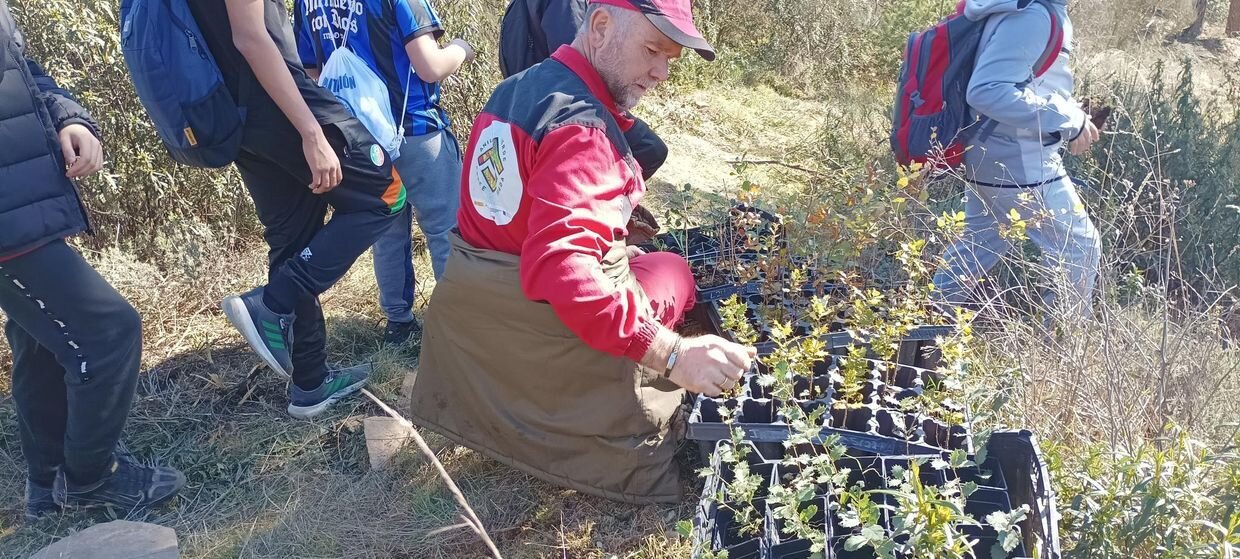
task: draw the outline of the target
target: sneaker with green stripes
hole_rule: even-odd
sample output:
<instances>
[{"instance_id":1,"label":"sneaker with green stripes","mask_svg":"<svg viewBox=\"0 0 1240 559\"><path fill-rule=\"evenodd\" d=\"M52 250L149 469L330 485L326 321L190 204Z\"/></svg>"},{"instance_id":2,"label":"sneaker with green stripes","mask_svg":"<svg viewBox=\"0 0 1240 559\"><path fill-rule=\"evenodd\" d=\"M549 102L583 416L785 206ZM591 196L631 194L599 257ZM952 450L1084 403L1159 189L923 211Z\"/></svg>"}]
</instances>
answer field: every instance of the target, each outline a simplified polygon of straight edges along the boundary
<instances>
[{"instance_id":1,"label":"sneaker with green stripes","mask_svg":"<svg viewBox=\"0 0 1240 559\"><path fill-rule=\"evenodd\" d=\"M373 370L373 365L368 363L352 367L329 370L319 387L313 390L305 390L290 382L288 392L290 401L288 412L292 417L300 419L310 419L323 413L334 403L360 390L366 383Z\"/></svg>"},{"instance_id":2,"label":"sneaker with green stripes","mask_svg":"<svg viewBox=\"0 0 1240 559\"><path fill-rule=\"evenodd\" d=\"M289 314L279 314L272 311L263 303L263 286L246 293L226 298L221 305L225 314L234 327L239 331L250 346L266 363L272 369L286 376L291 376L293 368L291 358L291 351L293 339L292 326L296 316Z\"/></svg>"}]
</instances>

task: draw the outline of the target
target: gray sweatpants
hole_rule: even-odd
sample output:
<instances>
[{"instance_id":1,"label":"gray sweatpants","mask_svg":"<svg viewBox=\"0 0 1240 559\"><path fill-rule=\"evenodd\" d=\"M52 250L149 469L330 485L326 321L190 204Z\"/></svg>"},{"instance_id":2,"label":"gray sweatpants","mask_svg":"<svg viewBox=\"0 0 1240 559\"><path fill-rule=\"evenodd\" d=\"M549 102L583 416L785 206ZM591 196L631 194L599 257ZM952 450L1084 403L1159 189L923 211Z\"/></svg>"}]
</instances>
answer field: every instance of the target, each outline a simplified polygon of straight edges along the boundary
<instances>
[{"instance_id":1,"label":"gray sweatpants","mask_svg":"<svg viewBox=\"0 0 1240 559\"><path fill-rule=\"evenodd\" d=\"M965 195L965 228L961 238L949 247L944 254L945 266L935 274L934 283L940 302L956 305L966 302L979 281L1013 246L1000 232L1000 226L1011 226L1013 209L1027 225L1027 236L1041 249L1043 262L1054 278L1054 288L1043 294L1043 302L1065 317L1088 317L1101 258L1101 240L1084 207L1073 183L1066 178L1036 188L997 188L971 184Z\"/></svg>"}]
</instances>

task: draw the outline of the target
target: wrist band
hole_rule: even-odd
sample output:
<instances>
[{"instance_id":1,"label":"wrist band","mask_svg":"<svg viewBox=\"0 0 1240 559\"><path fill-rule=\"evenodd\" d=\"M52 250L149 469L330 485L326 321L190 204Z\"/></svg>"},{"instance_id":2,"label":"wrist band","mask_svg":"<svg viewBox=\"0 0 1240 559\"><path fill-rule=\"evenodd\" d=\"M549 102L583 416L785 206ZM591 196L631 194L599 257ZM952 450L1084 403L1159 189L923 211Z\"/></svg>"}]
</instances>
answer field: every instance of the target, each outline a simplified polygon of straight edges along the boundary
<instances>
[{"instance_id":1,"label":"wrist band","mask_svg":"<svg viewBox=\"0 0 1240 559\"><path fill-rule=\"evenodd\" d=\"M668 358L663 376L665 379L670 378L671 373L678 359L678 354L680 350L683 337L678 337Z\"/></svg>"}]
</instances>

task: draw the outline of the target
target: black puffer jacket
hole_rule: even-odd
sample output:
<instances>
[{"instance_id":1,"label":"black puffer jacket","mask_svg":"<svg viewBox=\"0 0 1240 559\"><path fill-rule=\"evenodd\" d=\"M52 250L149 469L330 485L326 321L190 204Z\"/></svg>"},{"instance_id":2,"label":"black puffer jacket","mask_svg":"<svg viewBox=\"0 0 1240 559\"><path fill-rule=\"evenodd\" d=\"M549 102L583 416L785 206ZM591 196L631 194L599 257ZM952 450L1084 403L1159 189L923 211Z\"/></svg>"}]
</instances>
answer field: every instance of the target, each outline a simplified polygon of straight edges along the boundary
<instances>
[{"instance_id":1,"label":"black puffer jacket","mask_svg":"<svg viewBox=\"0 0 1240 559\"><path fill-rule=\"evenodd\" d=\"M74 183L65 176L66 169L58 138L58 131L71 124L83 124L99 137L98 127L83 107L66 91L62 89L33 61L26 58L23 39L11 15L5 0L0 0L0 259L36 248L48 242L88 230L89 224Z\"/></svg>"},{"instance_id":2,"label":"black puffer jacket","mask_svg":"<svg viewBox=\"0 0 1240 559\"><path fill-rule=\"evenodd\" d=\"M501 25L499 49L501 70L505 78L518 73L546 59L561 46L572 42L586 12L588 0L512 0L506 11Z\"/></svg>"}]
</instances>

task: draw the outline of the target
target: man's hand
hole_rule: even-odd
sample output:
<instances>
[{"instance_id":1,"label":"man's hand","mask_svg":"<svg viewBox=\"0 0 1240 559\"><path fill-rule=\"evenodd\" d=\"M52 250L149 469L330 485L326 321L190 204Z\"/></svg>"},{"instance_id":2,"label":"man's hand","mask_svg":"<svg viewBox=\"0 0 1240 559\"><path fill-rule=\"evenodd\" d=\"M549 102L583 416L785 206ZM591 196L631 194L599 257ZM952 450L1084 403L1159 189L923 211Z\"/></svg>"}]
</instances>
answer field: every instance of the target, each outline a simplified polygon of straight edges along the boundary
<instances>
[{"instance_id":1,"label":"man's hand","mask_svg":"<svg viewBox=\"0 0 1240 559\"><path fill-rule=\"evenodd\" d=\"M632 245L628 245L626 248L626 254L629 259L633 259L646 254L646 252L642 249L637 246Z\"/></svg>"},{"instance_id":2,"label":"man's hand","mask_svg":"<svg viewBox=\"0 0 1240 559\"><path fill-rule=\"evenodd\" d=\"M653 214L647 209L639 204L634 210L628 225L628 236L625 241L630 245L643 244L649 242L657 235L660 228L657 220Z\"/></svg>"},{"instance_id":3,"label":"man's hand","mask_svg":"<svg viewBox=\"0 0 1240 559\"><path fill-rule=\"evenodd\" d=\"M684 338L681 344L677 361L671 372L670 381L692 392L714 397L735 387L741 376L751 368L756 355L756 348L740 345L712 335L693 338Z\"/></svg>"},{"instance_id":4,"label":"man's hand","mask_svg":"<svg viewBox=\"0 0 1240 559\"><path fill-rule=\"evenodd\" d=\"M321 129L317 129L303 137L303 152L312 175L312 179L309 188L316 194L322 194L331 190L342 181L342 172L339 160L333 148L327 140Z\"/></svg>"},{"instance_id":5,"label":"man's hand","mask_svg":"<svg viewBox=\"0 0 1240 559\"><path fill-rule=\"evenodd\" d=\"M66 177L73 179L83 178L95 173L102 169L104 158L103 148L100 142L87 127L80 124L70 124L59 131L59 141L67 168Z\"/></svg>"},{"instance_id":6,"label":"man's hand","mask_svg":"<svg viewBox=\"0 0 1240 559\"><path fill-rule=\"evenodd\" d=\"M476 56L476 53L472 45L462 38L458 38L451 40L448 46L455 45L464 50L466 56L464 62L468 63L474 60Z\"/></svg>"},{"instance_id":7,"label":"man's hand","mask_svg":"<svg viewBox=\"0 0 1240 559\"><path fill-rule=\"evenodd\" d=\"M1071 141L1069 147L1070 153L1078 156L1087 152L1092 146L1096 142L1101 138L1101 132L1097 126L1091 121L1087 119L1085 126L1076 139Z\"/></svg>"}]
</instances>

